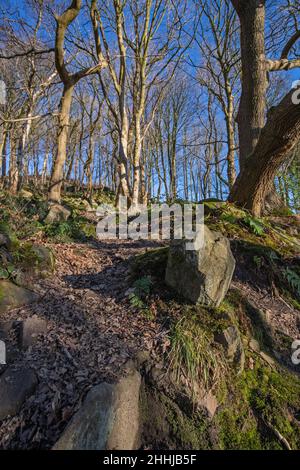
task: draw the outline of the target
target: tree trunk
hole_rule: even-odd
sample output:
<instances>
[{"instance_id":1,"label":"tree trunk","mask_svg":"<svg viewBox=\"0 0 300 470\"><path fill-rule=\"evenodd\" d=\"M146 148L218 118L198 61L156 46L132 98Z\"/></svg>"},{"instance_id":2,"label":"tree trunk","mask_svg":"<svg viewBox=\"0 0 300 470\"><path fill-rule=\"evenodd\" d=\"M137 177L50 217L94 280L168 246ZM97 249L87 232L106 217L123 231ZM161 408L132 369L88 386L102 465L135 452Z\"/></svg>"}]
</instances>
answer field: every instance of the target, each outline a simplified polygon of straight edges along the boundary
<instances>
[{"instance_id":1,"label":"tree trunk","mask_svg":"<svg viewBox=\"0 0 300 470\"><path fill-rule=\"evenodd\" d=\"M121 132L119 138L119 148L118 169L119 177L120 191L123 196L130 198L130 193L128 181L128 170L127 166L128 162L127 154L128 142L128 130L127 117L123 115L121 127Z\"/></svg>"},{"instance_id":2,"label":"tree trunk","mask_svg":"<svg viewBox=\"0 0 300 470\"><path fill-rule=\"evenodd\" d=\"M9 189L12 194L16 194L18 189L18 177L17 156L17 143L13 131L10 131L10 155L9 176Z\"/></svg>"},{"instance_id":3,"label":"tree trunk","mask_svg":"<svg viewBox=\"0 0 300 470\"><path fill-rule=\"evenodd\" d=\"M291 91L272 111L262 132L254 152L248 157L236 182L229 196L229 201L237 204L250 210L255 216L260 216L264 209L266 196L269 194L273 187L275 177L282 164L284 163L293 149L299 141L300 129L300 105L293 104L292 99L293 91Z\"/></svg>"},{"instance_id":4,"label":"tree trunk","mask_svg":"<svg viewBox=\"0 0 300 470\"><path fill-rule=\"evenodd\" d=\"M235 143L234 120L234 100L231 88L229 83L226 83L227 106L226 115L226 124L228 145L227 162L227 169L228 183L230 188L232 188L236 179L235 156Z\"/></svg>"},{"instance_id":5,"label":"tree trunk","mask_svg":"<svg viewBox=\"0 0 300 470\"><path fill-rule=\"evenodd\" d=\"M87 180L87 198L90 202L92 201L93 185L93 172L92 168L94 159L94 145L93 136L91 132L90 134L89 143L88 154L88 158L86 162L85 167L84 169L86 174Z\"/></svg>"},{"instance_id":6,"label":"tree trunk","mask_svg":"<svg viewBox=\"0 0 300 470\"><path fill-rule=\"evenodd\" d=\"M47 152L44 157L43 163L42 174L42 184L44 187L47 179L47 167L49 155L49 153Z\"/></svg>"},{"instance_id":7,"label":"tree trunk","mask_svg":"<svg viewBox=\"0 0 300 470\"><path fill-rule=\"evenodd\" d=\"M135 141L134 145L133 168L133 179L132 202L132 207L135 208L139 203L140 180L141 166L140 167L141 151L142 146L141 143L141 135L140 118L139 114L136 119L135 128Z\"/></svg>"},{"instance_id":8,"label":"tree trunk","mask_svg":"<svg viewBox=\"0 0 300 470\"><path fill-rule=\"evenodd\" d=\"M265 57L265 0L231 0L237 12L240 20L241 36L242 79L242 92L237 119L239 135L240 155L240 168L243 169L247 158L253 151L259 139L260 133L265 124L266 102L267 76Z\"/></svg>"},{"instance_id":9,"label":"tree trunk","mask_svg":"<svg viewBox=\"0 0 300 470\"><path fill-rule=\"evenodd\" d=\"M7 141L7 137L8 135L6 130L3 130L1 137L0 148L0 179L4 179L4 178L6 175L6 153Z\"/></svg>"},{"instance_id":10,"label":"tree trunk","mask_svg":"<svg viewBox=\"0 0 300 470\"><path fill-rule=\"evenodd\" d=\"M63 179L63 168L66 160L68 136L70 116L70 112L72 101L72 97L74 89L74 85L65 85L63 90L63 94L61 102L61 109L59 117L58 136L57 153L53 168L50 185L49 195L48 197L50 202L60 203L61 197L61 190Z\"/></svg>"}]
</instances>

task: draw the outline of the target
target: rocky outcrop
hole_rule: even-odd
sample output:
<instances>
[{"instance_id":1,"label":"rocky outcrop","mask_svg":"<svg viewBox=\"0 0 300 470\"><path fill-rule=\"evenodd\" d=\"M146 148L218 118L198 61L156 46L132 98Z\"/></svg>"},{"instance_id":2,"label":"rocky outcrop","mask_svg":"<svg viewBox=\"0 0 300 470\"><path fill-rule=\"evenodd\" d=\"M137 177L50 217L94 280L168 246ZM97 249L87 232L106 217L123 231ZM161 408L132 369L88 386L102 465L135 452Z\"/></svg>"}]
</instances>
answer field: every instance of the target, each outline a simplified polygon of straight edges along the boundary
<instances>
[{"instance_id":1,"label":"rocky outcrop","mask_svg":"<svg viewBox=\"0 0 300 470\"><path fill-rule=\"evenodd\" d=\"M224 347L226 355L229 361L233 363L237 368L239 372L243 372L245 361L245 356L244 349L240 334L238 328L235 326L230 326L215 336L215 340L220 343Z\"/></svg>"},{"instance_id":2,"label":"rocky outcrop","mask_svg":"<svg viewBox=\"0 0 300 470\"><path fill-rule=\"evenodd\" d=\"M82 406L74 416L61 437L54 447L54 450L132 450L138 448L139 440L139 398L141 382L141 375L135 370L131 370L129 374L114 384L103 383L91 389L87 395Z\"/></svg>"},{"instance_id":3,"label":"rocky outcrop","mask_svg":"<svg viewBox=\"0 0 300 470\"><path fill-rule=\"evenodd\" d=\"M67 221L71 214L70 210L69 210L65 207L59 204L54 204L50 206L48 214L44 222L48 224L55 223L63 222Z\"/></svg>"},{"instance_id":4,"label":"rocky outcrop","mask_svg":"<svg viewBox=\"0 0 300 470\"><path fill-rule=\"evenodd\" d=\"M177 240L172 243L170 247L169 255L166 273L166 283L173 288L181 295L196 304L207 306L219 306L223 300L230 286L235 267L235 260L232 254L229 241L219 233L213 232L204 226L204 243L202 248L193 250L187 250L187 243L191 242L187 240Z\"/></svg>"},{"instance_id":5,"label":"rocky outcrop","mask_svg":"<svg viewBox=\"0 0 300 470\"><path fill-rule=\"evenodd\" d=\"M34 392L37 384L37 380L36 376L32 370L16 370L10 367L0 376L0 420L2 420L9 416L13 416L17 414L25 400Z\"/></svg>"},{"instance_id":6,"label":"rocky outcrop","mask_svg":"<svg viewBox=\"0 0 300 470\"><path fill-rule=\"evenodd\" d=\"M9 281L3 280L0 283L0 314L5 312L9 309L18 307L32 302L36 300L36 295L31 291L22 287L20 287Z\"/></svg>"}]
</instances>

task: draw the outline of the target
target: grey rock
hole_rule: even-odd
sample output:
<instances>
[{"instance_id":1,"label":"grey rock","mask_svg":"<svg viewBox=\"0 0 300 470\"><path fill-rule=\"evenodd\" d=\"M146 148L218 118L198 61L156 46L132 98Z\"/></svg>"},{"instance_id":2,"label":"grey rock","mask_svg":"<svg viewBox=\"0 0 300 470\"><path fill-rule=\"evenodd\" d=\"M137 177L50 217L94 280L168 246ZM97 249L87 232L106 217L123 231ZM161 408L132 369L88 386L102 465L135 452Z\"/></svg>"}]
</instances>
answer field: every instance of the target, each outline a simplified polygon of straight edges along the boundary
<instances>
[{"instance_id":1,"label":"grey rock","mask_svg":"<svg viewBox=\"0 0 300 470\"><path fill-rule=\"evenodd\" d=\"M215 340L220 343L224 347L226 355L229 361L233 363L239 370L239 373L243 371L245 363L245 356L244 349L241 338L240 334L236 326L230 326L224 330L219 334L215 335Z\"/></svg>"},{"instance_id":2,"label":"grey rock","mask_svg":"<svg viewBox=\"0 0 300 470\"><path fill-rule=\"evenodd\" d=\"M36 300L37 296L31 291L22 287L16 285L9 281L2 280L0 283L0 314L5 312L11 308L15 308L32 302Z\"/></svg>"},{"instance_id":3,"label":"grey rock","mask_svg":"<svg viewBox=\"0 0 300 470\"><path fill-rule=\"evenodd\" d=\"M53 223L63 222L67 221L71 214L71 212L65 207L59 204L54 204L50 206L48 214L44 222L50 224Z\"/></svg>"},{"instance_id":4,"label":"grey rock","mask_svg":"<svg viewBox=\"0 0 300 470\"><path fill-rule=\"evenodd\" d=\"M1 248L5 248L9 250L13 247L17 240L13 233L11 232L10 231L8 227L4 226L0 226L0 246Z\"/></svg>"},{"instance_id":5,"label":"grey rock","mask_svg":"<svg viewBox=\"0 0 300 470\"><path fill-rule=\"evenodd\" d=\"M204 408L209 418L212 419L214 416L216 412L219 405L218 402L217 398L211 393L213 392L207 392L198 402L201 408Z\"/></svg>"},{"instance_id":6,"label":"grey rock","mask_svg":"<svg viewBox=\"0 0 300 470\"><path fill-rule=\"evenodd\" d=\"M3 247L8 247L9 243L9 239L5 234L1 233L0 234L0 247L5 246Z\"/></svg>"},{"instance_id":7,"label":"grey rock","mask_svg":"<svg viewBox=\"0 0 300 470\"><path fill-rule=\"evenodd\" d=\"M30 199L34 196L33 195L31 192L24 189L22 189L19 194L22 198L26 199Z\"/></svg>"},{"instance_id":8,"label":"grey rock","mask_svg":"<svg viewBox=\"0 0 300 470\"><path fill-rule=\"evenodd\" d=\"M260 352L260 356L269 366L273 368L274 366L275 368L275 362L272 357L271 357L267 354L264 352Z\"/></svg>"},{"instance_id":9,"label":"grey rock","mask_svg":"<svg viewBox=\"0 0 300 470\"><path fill-rule=\"evenodd\" d=\"M201 249L189 250L186 249L188 240L177 240L172 243L170 247L166 275L166 283L182 295L193 303L205 306L219 306L223 300L230 286L235 267L235 260L231 252L229 240L224 237L219 233L213 232L204 225L204 245ZM195 241L199 241L200 237L200 231Z\"/></svg>"},{"instance_id":10,"label":"grey rock","mask_svg":"<svg viewBox=\"0 0 300 470\"><path fill-rule=\"evenodd\" d=\"M150 352L146 350L141 350L143 351L138 352L136 356L136 361L138 366L142 366L147 362L149 361L151 356L150 357Z\"/></svg>"},{"instance_id":11,"label":"grey rock","mask_svg":"<svg viewBox=\"0 0 300 470\"><path fill-rule=\"evenodd\" d=\"M41 335L46 334L47 330L47 324L46 320L41 318L36 315L31 316L33 317L28 318L21 322L20 329L20 344L23 349L27 349L28 347L33 346L36 342L40 334Z\"/></svg>"},{"instance_id":12,"label":"grey rock","mask_svg":"<svg viewBox=\"0 0 300 470\"><path fill-rule=\"evenodd\" d=\"M0 376L0 420L2 420L9 416L13 416L18 413L24 402L30 395L32 395L37 385L37 379L35 373L30 369L15 370L11 366Z\"/></svg>"},{"instance_id":13,"label":"grey rock","mask_svg":"<svg viewBox=\"0 0 300 470\"><path fill-rule=\"evenodd\" d=\"M253 351L259 353L260 351L260 345L258 341L253 338L252 338L249 343L249 348Z\"/></svg>"},{"instance_id":14,"label":"grey rock","mask_svg":"<svg viewBox=\"0 0 300 470\"><path fill-rule=\"evenodd\" d=\"M40 245L33 244L31 248L32 253L37 257L38 262L37 271L41 273L50 273L54 271L55 265L55 258L53 252L48 248L44 246Z\"/></svg>"},{"instance_id":15,"label":"grey rock","mask_svg":"<svg viewBox=\"0 0 300 470\"><path fill-rule=\"evenodd\" d=\"M15 322L13 321L0 321L0 339L3 340L7 339L9 336L10 332L12 332L15 328Z\"/></svg>"},{"instance_id":16,"label":"grey rock","mask_svg":"<svg viewBox=\"0 0 300 470\"><path fill-rule=\"evenodd\" d=\"M71 421L54 447L54 450L133 450L138 448L139 442L139 431L140 427L139 418L139 397L141 382L140 374L136 371L131 371L129 375L114 384L103 383L91 389L87 395L82 406L79 410L73 417Z\"/></svg>"}]
</instances>

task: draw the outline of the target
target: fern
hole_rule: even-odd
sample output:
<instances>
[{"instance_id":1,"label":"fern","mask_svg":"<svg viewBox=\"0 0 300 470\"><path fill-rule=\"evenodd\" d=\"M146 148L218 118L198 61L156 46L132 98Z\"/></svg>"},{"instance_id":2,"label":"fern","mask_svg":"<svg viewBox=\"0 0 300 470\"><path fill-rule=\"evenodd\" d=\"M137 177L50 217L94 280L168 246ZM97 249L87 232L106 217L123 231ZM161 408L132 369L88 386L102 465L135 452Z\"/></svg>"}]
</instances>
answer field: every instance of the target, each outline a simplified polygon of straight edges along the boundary
<instances>
[{"instance_id":1,"label":"fern","mask_svg":"<svg viewBox=\"0 0 300 470\"><path fill-rule=\"evenodd\" d=\"M284 273L284 276L292 289L300 296L300 276L294 271L289 268L287 268Z\"/></svg>"},{"instance_id":2,"label":"fern","mask_svg":"<svg viewBox=\"0 0 300 470\"><path fill-rule=\"evenodd\" d=\"M243 221L251 230L254 234L258 236L262 236L264 233L264 227L260 221L250 216L248 216L244 218Z\"/></svg>"},{"instance_id":3,"label":"fern","mask_svg":"<svg viewBox=\"0 0 300 470\"><path fill-rule=\"evenodd\" d=\"M0 266L0 280L6 280L10 279L13 275L15 271L15 270L14 266L10 264L11 265L5 266Z\"/></svg>"},{"instance_id":4,"label":"fern","mask_svg":"<svg viewBox=\"0 0 300 470\"><path fill-rule=\"evenodd\" d=\"M147 276L137 280L134 284L134 291L129 297L130 302L133 307L137 308L144 309L147 307L145 303L145 302L150 294L152 285L152 281L150 276Z\"/></svg>"},{"instance_id":5,"label":"fern","mask_svg":"<svg viewBox=\"0 0 300 470\"><path fill-rule=\"evenodd\" d=\"M152 285L152 281L150 276L147 276L137 280L134 285L135 290L136 294L145 297L143 296L147 296L150 294Z\"/></svg>"}]
</instances>

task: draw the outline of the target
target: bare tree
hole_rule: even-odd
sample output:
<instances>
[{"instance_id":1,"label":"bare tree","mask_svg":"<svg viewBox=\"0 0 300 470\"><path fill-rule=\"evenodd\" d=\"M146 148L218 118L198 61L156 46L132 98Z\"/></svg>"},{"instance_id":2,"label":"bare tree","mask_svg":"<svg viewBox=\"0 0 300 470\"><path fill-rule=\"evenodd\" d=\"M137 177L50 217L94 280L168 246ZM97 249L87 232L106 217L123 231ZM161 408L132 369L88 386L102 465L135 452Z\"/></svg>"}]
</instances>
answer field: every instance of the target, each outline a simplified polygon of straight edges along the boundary
<instances>
[{"instance_id":1,"label":"bare tree","mask_svg":"<svg viewBox=\"0 0 300 470\"><path fill-rule=\"evenodd\" d=\"M140 2L133 0L126 2L115 0L109 5L104 1L99 2L99 8L94 0L94 32L99 54L102 52L108 64L107 74L99 73L102 91L114 121L119 137L118 141L119 150L117 158L118 171L122 193L130 198L132 206L138 204L141 185L141 165L142 145L165 87L174 74L183 53L188 45L184 39L184 24L188 19L184 20L184 16L187 12L187 2L163 2L159 0L144 0ZM107 38L105 25L107 21L115 36L115 44ZM151 106L151 111L148 115L148 123L145 119L146 107ZM114 44L117 49L117 59L115 55Z\"/></svg>"},{"instance_id":2,"label":"bare tree","mask_svg":"<svg viewBox=\"0 0 300 470\"><path fill-rule=\"evenodd\" d=\"M66 161L66 155L71 106L73 95L75 85L83 78L98 72L105 66L105 62L102 57L98 53L98 61L95 65L82 68L74 73L70 73L67 68L64 49L65 39L68 28L75 20L79 15L82 3L81 0L73 0L70 6L66 9L62 15L55 16L57 26L56 28L55 51L55 60L56 68L63 85L63 91L60 106L58 129L58 134L57 153L52 173L49 191L49 201L55 203L60 202L61 196L61 188L63 180L63 168ZM91 15L93 15L93 11L91 8Z\"/></svg>"},{"instance_id":3,"label":"bare tree","mask_svg":"<svg viewBox=\"0 0 300 470\"><path fill-rule=\"evenodd\" d=\"M232 187L236 178L236 163L235 158L236 154L235 131L235 98L238 94L239 81L240 77L240 63L237 39L238 26L235 12L229 0L196 0L196 4L200 7L200 15L202 16L199 30L200 36L196 34L196 42L201 53L199 65L192 64L198 69L197 79L201 86L205 87L208 93L213 95L216 99L224 116L226 127L227 149L227 173L228 187Z\"/></svg>"}]
</instances>

